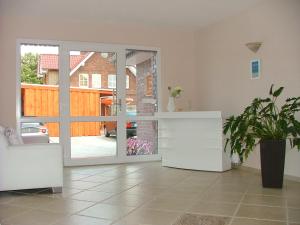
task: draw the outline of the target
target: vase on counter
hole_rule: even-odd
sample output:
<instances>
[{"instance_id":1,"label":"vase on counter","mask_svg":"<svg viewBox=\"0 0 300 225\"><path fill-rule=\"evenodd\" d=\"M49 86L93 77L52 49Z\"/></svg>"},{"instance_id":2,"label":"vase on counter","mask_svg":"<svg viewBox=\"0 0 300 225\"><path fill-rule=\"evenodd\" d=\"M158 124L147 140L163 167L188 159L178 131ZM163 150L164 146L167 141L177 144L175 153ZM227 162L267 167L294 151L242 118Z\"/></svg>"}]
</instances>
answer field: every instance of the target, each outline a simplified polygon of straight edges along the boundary
<instances>
[{"instance_id":1,"label":"vase on counter","mask_svg":"<svg viewBox=\"0 0 300 225\"><path fill-rule=\"evenodd\" d=\"M174 112L175 110L175 98L171 96L170 95L168 102L167 108L168 112Z\"/></svg>"}]
</instances>

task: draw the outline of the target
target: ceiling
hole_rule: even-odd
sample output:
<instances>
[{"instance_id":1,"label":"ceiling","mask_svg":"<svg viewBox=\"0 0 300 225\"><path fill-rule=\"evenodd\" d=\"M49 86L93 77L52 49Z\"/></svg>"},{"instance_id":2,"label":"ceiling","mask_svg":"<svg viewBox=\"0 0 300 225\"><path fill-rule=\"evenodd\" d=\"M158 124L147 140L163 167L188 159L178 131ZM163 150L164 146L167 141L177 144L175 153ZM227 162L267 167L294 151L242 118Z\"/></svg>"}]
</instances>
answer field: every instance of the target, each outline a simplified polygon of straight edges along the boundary
<instances>
[{"instance_id":1,"label":"ceiling","mask_svg":"<svg viewBox=\"0 0 300 225\"><path fill-rule=\"evenodd\" d=\"M225 18L239 13L263 0L25 0L0 0L0 15L14 15L48 17L50 18L54 16L59 19L65 19L92 20L107 23L124 23L139 24L155 26L162 26L194 28L200 28L219 21Z\"/></svg>"}]
</instances>

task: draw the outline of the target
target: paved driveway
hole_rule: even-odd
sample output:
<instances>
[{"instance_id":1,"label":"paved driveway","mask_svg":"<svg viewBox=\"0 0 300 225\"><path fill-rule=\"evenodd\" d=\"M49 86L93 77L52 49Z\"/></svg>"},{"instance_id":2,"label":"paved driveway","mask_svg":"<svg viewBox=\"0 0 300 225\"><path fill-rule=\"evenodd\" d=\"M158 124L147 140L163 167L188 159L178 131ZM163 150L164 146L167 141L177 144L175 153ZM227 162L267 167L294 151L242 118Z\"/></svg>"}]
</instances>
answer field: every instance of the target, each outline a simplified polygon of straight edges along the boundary
<instances>
[{"instance_id":1,"label":"paved driveway","mask_svg":"<svg viewBox=\"0 0 300 225\"><path fill-rule=\"evenodd\" d=\"M71 154L72 158L78 158L95 157L99 157L112 156L116 155L116 138L115 136L109 137L108 138L104 136L82 136L80 137L72 137L71 140ZM50 137L50 142L52 143L56 143L58 142L58 138L56 137Z\"/></svg>"}]
</instances>

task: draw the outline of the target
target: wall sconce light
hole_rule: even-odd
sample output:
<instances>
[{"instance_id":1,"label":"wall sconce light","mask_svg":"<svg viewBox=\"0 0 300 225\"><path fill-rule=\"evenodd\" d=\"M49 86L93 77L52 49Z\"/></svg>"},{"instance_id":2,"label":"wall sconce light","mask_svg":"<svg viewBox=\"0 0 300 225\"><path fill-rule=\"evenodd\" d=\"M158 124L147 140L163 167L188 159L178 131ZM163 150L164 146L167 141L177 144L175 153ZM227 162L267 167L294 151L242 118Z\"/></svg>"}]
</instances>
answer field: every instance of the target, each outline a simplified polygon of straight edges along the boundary
<instances>
[{"instance_id":1,"label":"wall sconce light","mask_svg":"<svg viewBox=\"0 0 300 225\"><path fill-rule=\"evenodd\" d=\"M262 44L262 42L248 42L250 43L246 43L246 45L248 48L250 50L255 53L258 51Z\"/></svg>"}]
</instances>

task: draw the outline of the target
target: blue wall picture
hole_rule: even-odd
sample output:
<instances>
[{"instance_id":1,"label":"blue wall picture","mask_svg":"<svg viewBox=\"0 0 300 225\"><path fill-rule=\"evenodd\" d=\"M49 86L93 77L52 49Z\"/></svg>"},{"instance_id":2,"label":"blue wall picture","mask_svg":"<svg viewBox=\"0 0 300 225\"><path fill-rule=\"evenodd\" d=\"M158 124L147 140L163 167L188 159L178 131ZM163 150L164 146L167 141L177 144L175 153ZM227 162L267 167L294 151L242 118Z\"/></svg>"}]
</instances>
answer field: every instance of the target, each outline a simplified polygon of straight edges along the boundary
<instances>
[{"instance_id":1,"label":"blue wall picture","mask_svg":"<svg viewBox=\"0 0 300 225\"><path fill-rule=\"evenodd\" d=\"M261 67L260 59L254 59L250 61L250 65L251 77L252 79L256 79L260 77L260 73Z\"/></svg>"}]
</instances>

